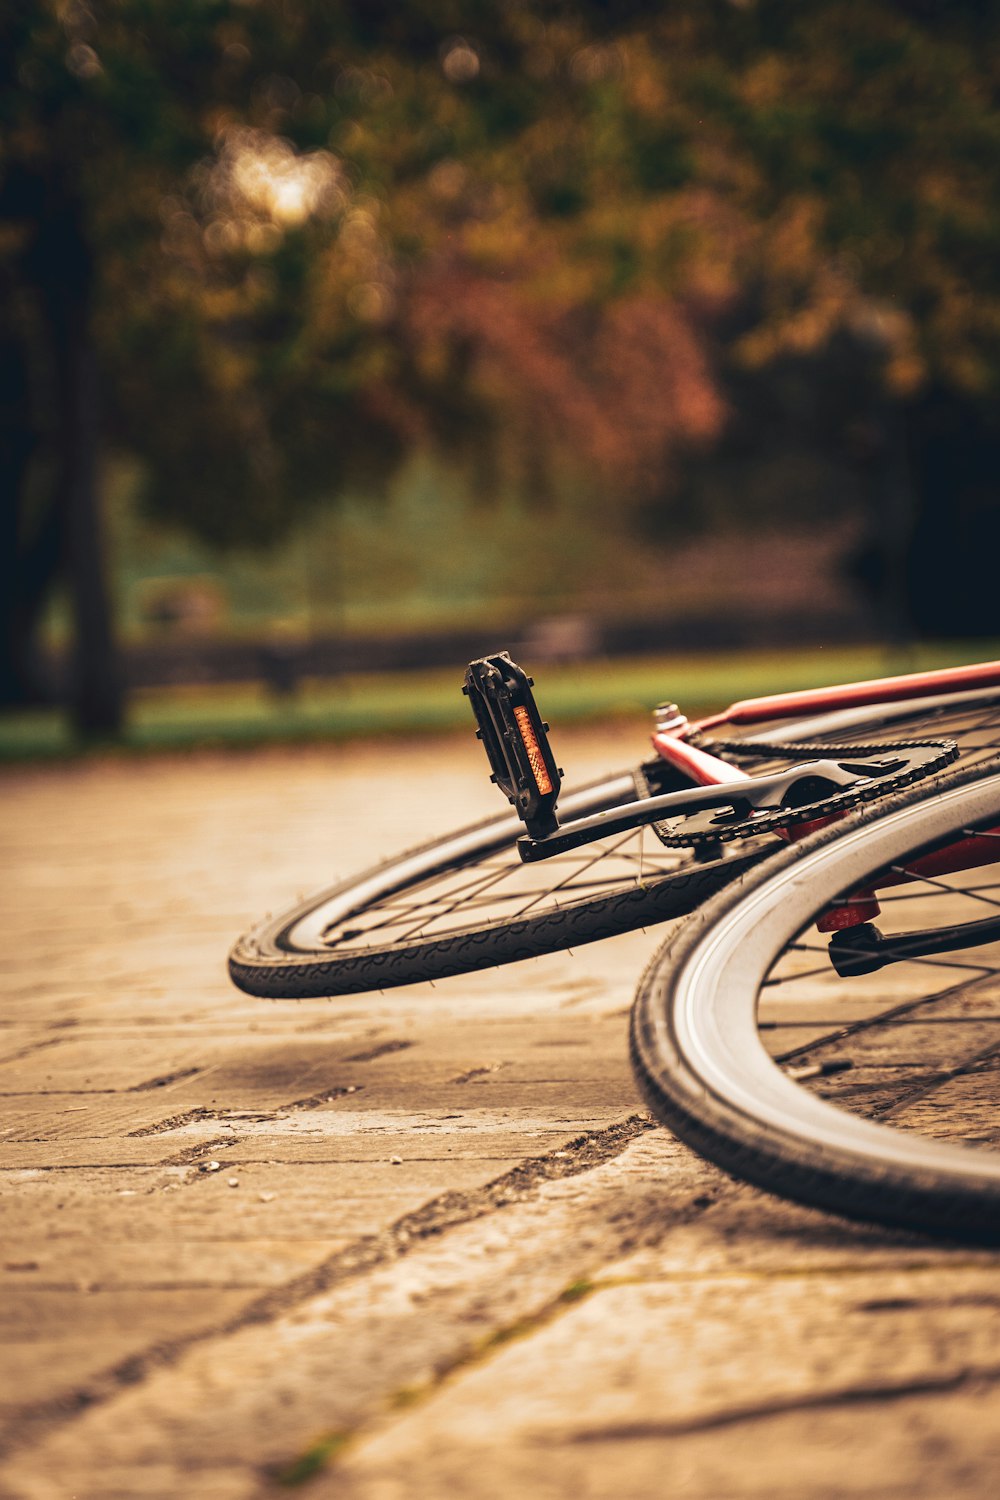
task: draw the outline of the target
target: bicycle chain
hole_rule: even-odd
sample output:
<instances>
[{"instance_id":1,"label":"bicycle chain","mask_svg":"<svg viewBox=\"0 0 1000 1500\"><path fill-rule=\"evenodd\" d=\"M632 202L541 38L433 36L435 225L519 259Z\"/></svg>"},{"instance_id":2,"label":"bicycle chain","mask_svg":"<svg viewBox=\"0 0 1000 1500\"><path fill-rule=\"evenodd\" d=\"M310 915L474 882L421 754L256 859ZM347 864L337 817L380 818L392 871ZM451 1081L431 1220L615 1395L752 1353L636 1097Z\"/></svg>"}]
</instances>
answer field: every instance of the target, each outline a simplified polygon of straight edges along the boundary
<instances>
[{"instance_id":1,"label":"bicycle chain","mask_svg":"<svg viewBox=\"0 0 1000 1500\"><path fill-rule=\"evenodd\" d=\"M801 755L840 759L890 754L904 749L929 749L939 751L939 755L926 762L849 788L804 806L758 812L753 817L715 827L709 831L684 831L685 818L674 824L659 822L652 825L659 839L668 847L686 847L730 841L782 829L847 811L887 795L943 769L958 758L960 748L953 740L911 740L869 745L808 744L792 742L777 744L756 740L720 741L692 733L686 742L715 755L791 758Z\"/></svg>"}]
</instances>

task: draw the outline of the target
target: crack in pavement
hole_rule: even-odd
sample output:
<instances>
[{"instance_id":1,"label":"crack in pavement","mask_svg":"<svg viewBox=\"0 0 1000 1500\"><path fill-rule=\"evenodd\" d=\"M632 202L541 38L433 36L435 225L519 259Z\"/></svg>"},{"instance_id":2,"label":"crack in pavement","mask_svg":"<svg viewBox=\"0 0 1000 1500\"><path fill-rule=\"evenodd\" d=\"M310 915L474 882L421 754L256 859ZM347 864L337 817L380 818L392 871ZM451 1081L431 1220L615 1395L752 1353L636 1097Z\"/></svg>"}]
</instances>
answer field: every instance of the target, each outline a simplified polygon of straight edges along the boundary
<instances>
[{"instance_id":1,"label":"crack in pavement","mask_svg":"<svg viewBox=\"0 0 1000 1500\"><path fill-rule=\"evenodd\" d=\"M605 1426L566 1432L560 1435L549 1433L528 1436L526 1440L550 1446L559 1441L577 1444L642 1440L681 1436L761 1421L786 1414L876 1402L881 1403L904 1400L912 1396L945 1393L961 1389L971 1383L995 1384L1000 1382L1000 1366L963 1369L946 1376L928 1376L903 1382L844 1387L837 1390L737 1406L687 1419L611 1424Z\"/></svg>"},{"instance_id":2,"label":"crack in pavement","mask_svg":"<svg viewBox=\"0 0 1000 1500\"><path fill-rule=\"evenodd\" d=\"M229 1108L195 1107L151 1124L127 1132L127 1138L139 1138L168 1133L192 1124L210 1120L218 1123L239 1122L272 1122L287 1114L315 1110L326 1104L362 1091L363 1085L332 1085L306 1097L278 1105L271 1109L257 1110Z\"/></svg>"},{"instance_id":3,"label":"crack in pavement","mask_svg":"<svg viewBox=\"0 0 1000 1500\"><path fill-rule=\"evenodd\" d=\"M683 1419L616 1423L565 1431L525 1432L523 1441L550 1449L557 1444L591 1444L675 1438L757 1422L800 1412L899 1401L915 1396L953 1392L971 1384L994 1384L1000 1381L1000 1365L960 1370L946 1376L925 1376L898 1383L876 1383L729 1407ZM507 1345L551 1324L558 1315L620 1281L575 1282L538 1311L496 1331L440 1369L420 1387L405 1387L391 1395L387 1403L388 1413L407 1412L437 1394L446 1384ZM334 1466L351 1448L387 1422L385 1415L322 1435L310 1448L284 1464L263 1466L261 1479L286 1487L298 1485L320 1471Z\"/></svg>"},{"instance_id":4,"label":"crack in pavement","mask_svg":"<svg viewBox=\"0 0 1000 1500\"><path fill-rule=\"evenodd\" d=\"M349 1056L343 1060L348 1063L366 1063L390 1054L410 1049L416 1043L406 1040L390 1040L363 1051Z\"/></svg>"},{"instance_id":5,"label":"crack in pavement","mask_svg":"<svg viewBox=\"0 0 1000 1500\"><path fill-rule=\"evenodd\" d=\"M190 1079L206 1071L200 1066L192 1066L150 1079L131 1086L121 1092L144 1092L162 1088L166 1088L176 1083Z\"/></svg>"},{"instance_id":6,"label":"crack in pavement","mask_svg":"<svg viewBox=\"0 0 1000 1500\"><path fill-rule=\"evenodd\" d=\"M113 1399L123 1387L137 1385L155 1372L172 1365L193 1348L275 1319L331 1288L401 1259L426 1239L532 1197L544 1183L587 1173L619 1155L638 1137L657 1128L647 1115L635 1114L606 1128L577 1136L556 1150L528 1160L476 1190L446 1192L402 1217L376 1235L367 1236L328 1257L321 1264L258 1296L228 1320L152 1346L102 1371L72 1393L24 1405L10 1413L6 1428L0 1434L0 1458L29 1444L42 1427L52 1430Z\"/></svg>"}]
</instances>

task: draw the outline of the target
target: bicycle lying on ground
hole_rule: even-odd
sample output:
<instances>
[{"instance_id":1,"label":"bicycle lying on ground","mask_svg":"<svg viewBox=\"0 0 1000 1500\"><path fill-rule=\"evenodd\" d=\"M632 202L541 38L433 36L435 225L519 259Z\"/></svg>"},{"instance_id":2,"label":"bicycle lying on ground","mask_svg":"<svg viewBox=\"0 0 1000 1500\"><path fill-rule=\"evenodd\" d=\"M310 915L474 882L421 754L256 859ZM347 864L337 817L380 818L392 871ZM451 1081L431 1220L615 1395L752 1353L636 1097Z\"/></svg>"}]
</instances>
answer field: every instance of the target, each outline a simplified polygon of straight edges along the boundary
<instances>
[{"instance_id":1,"label":"bicycle lying on ground","mask_svg":"<svg viewBox=\"0 0 1000 1500\"><path fill-rule=\"evenodd\" d=\"M1000 662L746 701L692 725L673 704L657 709L653 758L563 797L561 778L528 677L503 653L471 663L465 681L493 775L514 811L410 852L254 928L230 955L230 975L248 993L279 998L327 996L432 979L560 950L683 915L642 979L632 1017L631 1046L637 1078L654 1113L694 1147L735 1174L793 1198L851 1215L977 1241L1000 1240L1000 1135L994 1108L1000 1063Z\"/></svg>"}]
</instances>

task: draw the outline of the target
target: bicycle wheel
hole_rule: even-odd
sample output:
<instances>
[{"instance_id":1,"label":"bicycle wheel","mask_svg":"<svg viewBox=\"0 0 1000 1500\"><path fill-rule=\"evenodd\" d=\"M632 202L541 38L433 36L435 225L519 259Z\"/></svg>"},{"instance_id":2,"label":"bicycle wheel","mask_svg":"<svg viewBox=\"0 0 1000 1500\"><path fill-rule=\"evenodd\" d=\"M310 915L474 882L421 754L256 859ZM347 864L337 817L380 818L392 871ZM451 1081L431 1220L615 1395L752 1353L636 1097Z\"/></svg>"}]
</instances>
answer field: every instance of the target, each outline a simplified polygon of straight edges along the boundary
<instances>
[{"instance_id":1,"label":"bicycle wheel","mask_svg":"<svg viewBox=\"0 0 1000 1500\"><path fill-rule=\"evenodd\" d=\"M686 914L735 874L774 847L766 839L727 847L722 858L696 862L690 851L663 849L651 833L636 832L529 867L522 865L514 844L524 826L510 813L437 840L319 894L251 930L235 944L228 963L232 979L247 993L275 998L310 998L357 992L444 977L569 948ZM844 743L857 738L861 722L866 737L899 738L925 732L957 739L963 755L974 759L1000 743L1000 704L968 693L962 697L865 711L828 714L774 734ZM560 815L566 821L634 800L645 779L654 778L657 790L670 790L669 771L649 766L607 778L561 800ZM763 770L757 756L742 761L748 769ZM731 758L741 764L738 747ZM791 751L779 760L795 760Z\"/></svg>"},{"instance_id":2,"label":"bicycle wheel","mask_svg":"<svg viewBox=\"0 0 1000 1500\"><path fill-rule=\"evenodd\" d=\"M274 998L312 998L381 989L475 970L569 948L685 914L768 849L763 838L702 862L690 851L663 848L650 831L636 830L533 865L522 864L515 845L524 825L510 813L453 834L391 860L256 926L235 944L228 961L232 980L247 993ZM564 822L632 801L638 796L637 773L621 773L563 798L559 808Z\"/></svg>"},{"instance_id":3,"label":"bicycle wheel","mask_svg":"<svg viewBox=\"0 0 1000 1500\"><path fill-rule=\"evenodd\" d=\"M689 1144L734 1175L798 1201L859 1218L975 1242L1000 1242L1000 1132L995 1117L1000 1088L1000 942L988 933L1000 933L1000 834L979 842L991 862L950 875L935 875L926 860L919 879L915 860L1000 824L1000 759L994 757L874 806L759 864L717 895L660 950L641 981L632 1017L631 1052L638 1080L654 1113ZM893 961L841 978L835 970L815 921L848 893L879 886L897 880L879 899Z\"/></svg>"}]
</instances>

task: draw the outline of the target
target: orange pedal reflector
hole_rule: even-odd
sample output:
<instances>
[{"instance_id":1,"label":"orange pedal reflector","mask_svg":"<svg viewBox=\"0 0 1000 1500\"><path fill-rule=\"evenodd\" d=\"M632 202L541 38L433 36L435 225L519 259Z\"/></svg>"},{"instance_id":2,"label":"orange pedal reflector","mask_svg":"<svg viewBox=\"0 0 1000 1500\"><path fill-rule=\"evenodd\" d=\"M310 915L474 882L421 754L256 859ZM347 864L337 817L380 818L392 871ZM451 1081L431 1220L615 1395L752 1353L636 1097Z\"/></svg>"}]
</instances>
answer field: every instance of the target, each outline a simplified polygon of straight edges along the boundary
<instances>
[{"instance_id":1,"label":"orange pedal reflector","mask_svg":"<svg viewBox=\"0 0 1000 1500\"><path fill-rule=\"evenodd\" d=\"M515 706L514 714L539 793L547 794L552 791L552 783L546 769L542 753L526 707Z\"/></svg>"}]
</instances>

